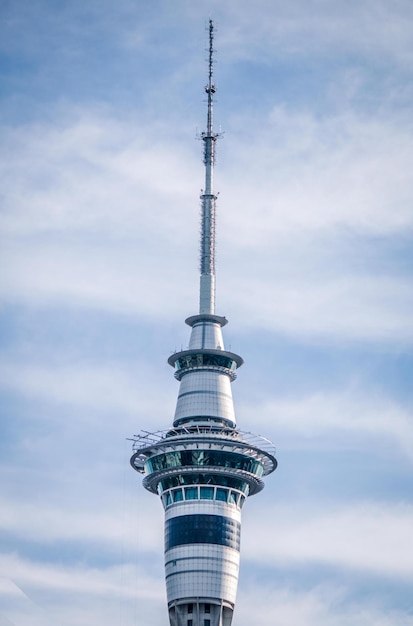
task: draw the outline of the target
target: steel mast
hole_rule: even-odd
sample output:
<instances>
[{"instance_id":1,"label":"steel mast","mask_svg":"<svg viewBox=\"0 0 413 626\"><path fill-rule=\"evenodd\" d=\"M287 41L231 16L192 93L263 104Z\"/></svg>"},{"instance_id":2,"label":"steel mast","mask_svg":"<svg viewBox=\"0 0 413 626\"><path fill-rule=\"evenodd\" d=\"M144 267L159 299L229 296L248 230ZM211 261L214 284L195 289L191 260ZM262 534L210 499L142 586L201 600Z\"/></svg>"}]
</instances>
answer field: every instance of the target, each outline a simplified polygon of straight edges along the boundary
<instances>
[{"instance_id":1,"label":"steel mast","mask_svg":"<svg viewBox=\"0 0 413 626\"><path fill-rule=\"evenodd\" d=\"M214 26L212 20L209 20L209 40L208 83L205 88L208 98L207 121L207 130L201 136L204 143L205 188L201 197L202 205L201 228L200 271L200 313L215 314L215 230L216 196L213 190L213 180L215 156L215 143L219 135L213 131L213 96L216 90L213 80L213 54Z\"/></svg>"}]
</instances>

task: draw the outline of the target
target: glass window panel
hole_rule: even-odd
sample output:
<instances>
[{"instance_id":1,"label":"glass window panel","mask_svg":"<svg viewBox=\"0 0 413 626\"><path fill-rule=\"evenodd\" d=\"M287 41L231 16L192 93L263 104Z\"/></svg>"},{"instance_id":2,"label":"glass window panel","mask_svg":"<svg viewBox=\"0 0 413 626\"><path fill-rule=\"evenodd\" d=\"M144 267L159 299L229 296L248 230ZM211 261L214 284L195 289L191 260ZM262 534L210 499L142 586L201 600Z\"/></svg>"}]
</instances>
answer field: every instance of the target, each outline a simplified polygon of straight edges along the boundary
<instances>
[{"instance_id":1,"label":"glass window panel","mask_svg":"<svg viewBox=\"0 0 413 626\"><path fill-rule=\"evenodd\" d=\"M198 488L196 487L187 487L189 488L185 488L185 499L188 500L193 500L198 499Z\"/></svg>"},{"instance_id":2,"label":"glass window panel","mask_svg":"<svg viewBox=\"0 0 413 626\"><path fill-rule=\"evenodd\" d=\"M146 462L146 468L149 473L169 468L194 465L199 466L214 466L241 469L259 476L263 474L263 466L258 460L241 454L217 450L185 450L183 451L169 452L153 457Z\"/></svg>"},{"instance_id":3,"label":"glass window panel","mask_svg":"<svg viewBox=\"0 0 413 626\"><path fill-rule=\"evenodd\" d=\"M227 502L228 490L220 488L217 488L216 491L216 500L223 501Z\"/></svg>"},{"instance_id":4,"label":"glass window panel","mask_svg":"<svg viewBox=\"0 0 413 626\"><path fill-rule=\"evenodd\" d=\"M232 491L230 491L229 496L229 503L237 504L236 503L237 499L237 495L236 492Z\"/></svg>"},{"instance_id":5,"label":"glass window panel","mask_svg":"<svg viewBox=\"0 0 413 626\"><path fill-rule=\"evenodd\" d=\"M223 367L232 370L232 371L236 369L236 361L235 361L229 357L222 355L197 353L199 354L190 354L181 357L175 361L175 366L177 370L184 368L204 366L214 366Z\"/></svg>"},{"instance_id":6,"label":"glass window panel","mask_svg":"<svg viewBox=\"0 0 413 626\"><path fill-rule=\"evenodd\" d=\"M183 494L181 489L177 489L177 490L172 491L173 501L176 502L183 501Z\"/></svg>"},{"instance_id":7,"label":"glass window panel","mask_svg":"<svg viewBox=\"0 0 413 626\"><path fill-rule=\"evenodd\" d=\"M202 499L206 499L213 500L214 498L214 488L212 487L202 487L201 485L200 490L200 498Z\"/></svg>"},{"instance_id":8,"label":"glass window panel","mask_svg":"<svg viewBox=\"0 0 413 626\"><path fill-rule=\"evenodd\" d=\"M182 485L193 485L197 484L208 485L214 485L230 487L237 489L248 495L249 491L249 487L247 483L241 479L220 475L196 473L198 474L184 474L165 478L160 481L163 490L165 490Z\"/></svg>"}]
</instances>

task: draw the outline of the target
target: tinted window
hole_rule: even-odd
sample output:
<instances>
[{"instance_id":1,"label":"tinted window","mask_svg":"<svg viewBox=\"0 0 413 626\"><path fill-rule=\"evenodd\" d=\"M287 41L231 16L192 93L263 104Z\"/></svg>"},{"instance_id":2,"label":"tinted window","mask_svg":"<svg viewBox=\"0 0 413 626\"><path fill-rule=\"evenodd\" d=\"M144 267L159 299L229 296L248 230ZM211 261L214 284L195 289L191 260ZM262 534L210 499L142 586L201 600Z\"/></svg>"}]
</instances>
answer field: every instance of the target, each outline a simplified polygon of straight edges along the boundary
<instances>
[{"instance_id":1,"label":"tinted window","mask_svg":"<svg viewBox=\"0 0 413 626\"><path fill-rule=\"evenodd\" d=\"M237 366L235 361L229 357L223 355L213 354L205 354L192 354L181 357L175 361L175 366L177 370L187 368L191 368L203 366L223 367L234 371Z\"/></svg>"},{"instance_id":2,"label":"tinted window","mask_svg":"<svg viewBox=\"0 0 413 626\"><path fill-rule=\"evenodd\" d=\"M186 450L160 454L147 460L146 465L149 472L184 466L212 466L225 467L239 469L261 476L263 472L263 466L259 461L246 455L218 450Z\"/></svg>"},{"instance_id":3,"label":"tinted window","mask_svg":"<svg viewBox=\"0 0 413 626\"><path fill-rule=\"evenodd\" d=\"M239 550L240 546L240 524L232 519L226 517L213 515L200 515L187 515L176 517L166 521L165 526L165 549L167 550L175 546L180 545L203 543L207 543L227 546Z\"/></svg>"},{"instance_id":4,"label":"tinted window","mask_svg":"<svg viewBox=\"0 0 413 626\"><path fill-rule=\"evenodd\" d=\"M178 502L183 500L183 496L182 491L181 489L178 489L172 492L173 501L175 502Z\"/></svg>"},{"instance_id":5,"label":"tinted window","mask_svg":"<svg viewBox=\"0 0 413 626\"><path fill-rule=\"evenodd\" d=\"M185 499L187 500L191 500L198 499L198 488L196 487L187 487L189 488L185 488Z\"/></svg>"},{"instance_id":6,"label":"tinted window","mask_svg":"<svg viewBox=\"0 0 413 626\"><path fill-rule=\"evenodd\" d=\"M237 498L237 493L233 491L230 491L229 498L229 502L233 504L236 504Z\"/></svg>"},{"instance_id":7,"label":"tinted window","mask_svg":"<svg viewBox=\"0 0 413 626\"><path fill-rule=\"evenodd\" d=\"M228 491L228 490L220 488L217 488L216 493L216 500L223 501L227 501Z\"/></svg>"},{"instance_id":8,"label":"tinted window","mask_svg":"<svg viewBox=\"0 0 413 626\"><path fill-rule=\"evenodd\" d=\"M214 488L212 487L200 487L200 498L202 499L206 499L213 500L214 498Z\"/></svg>"},{"instance_id":9,"label":"tinted window","mask_svg":"<svg viewBox=\"0 0 413 626\"><path fill-rule=\"evenodd\" d=\"M249 491L249 487L247 483L241 479L230 477L224 475L196 473L196 474L188 473L190 474L181 474L169 477L163 478L160 482L162 490L164 490L183 485L195 485L199 484L204 485L217 485L221 486L232 487L241 491L248 495ZM217 499L221 499L219 496Z\"/></svg>"}]
</instances>

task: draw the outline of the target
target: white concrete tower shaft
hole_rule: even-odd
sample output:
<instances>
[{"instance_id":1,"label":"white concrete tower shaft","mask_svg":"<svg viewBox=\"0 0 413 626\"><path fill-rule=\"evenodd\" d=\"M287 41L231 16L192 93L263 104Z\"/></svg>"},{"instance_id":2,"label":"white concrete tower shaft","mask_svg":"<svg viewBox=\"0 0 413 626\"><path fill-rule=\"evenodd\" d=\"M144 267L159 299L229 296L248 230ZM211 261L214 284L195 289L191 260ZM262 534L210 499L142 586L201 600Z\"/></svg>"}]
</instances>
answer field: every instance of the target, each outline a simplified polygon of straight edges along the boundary
<instances>
[{"instance_id":1,"label":"white concrete tower shaft","mask_svg":"<svg viewBox=\"0 0 413 626\"><path fill-rule=\"evenodd\" d=\"M209 25L209 36L208 83L205 88L208 98L207 121L207 130L201 134L204 145L205 187L201 196L202 207L201 228L200 273L200 305L199 310L200 314L215 314L215 228L216 196L213 189L213 181L215 154L215 144L218 137L213 128L213 96L216 90L213 80L213 55L214 25L211 19Z\"/></svg>"}]
</instances>

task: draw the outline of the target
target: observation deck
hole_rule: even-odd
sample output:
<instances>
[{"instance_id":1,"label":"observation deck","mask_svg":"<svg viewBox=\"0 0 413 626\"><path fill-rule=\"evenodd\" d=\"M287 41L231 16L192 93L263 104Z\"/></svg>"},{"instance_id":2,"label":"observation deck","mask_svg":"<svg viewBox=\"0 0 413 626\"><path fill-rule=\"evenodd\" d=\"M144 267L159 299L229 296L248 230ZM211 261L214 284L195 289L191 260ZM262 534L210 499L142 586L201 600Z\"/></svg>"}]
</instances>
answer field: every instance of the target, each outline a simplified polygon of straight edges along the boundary
<instances>
[{"instance_id":1,"label":"observation deck","mask_svg":"<svg viewBox=\"0 0 413 626\"><path fill-rule=\"evenodd\" d=\"M226 427L192 425L191 427L171 429L154 433L143 433L132 440L134 453L131 459L131 465L137 471L146 474L143 484L151 493L162 493L167 486L194 485L227 485L230 478L232 487L236 487L248 495L253 495L263 489L264 485L262 478L274 471L277 466L274 446L269 440L257 435Z\"/></svg>"}]
</instances>

